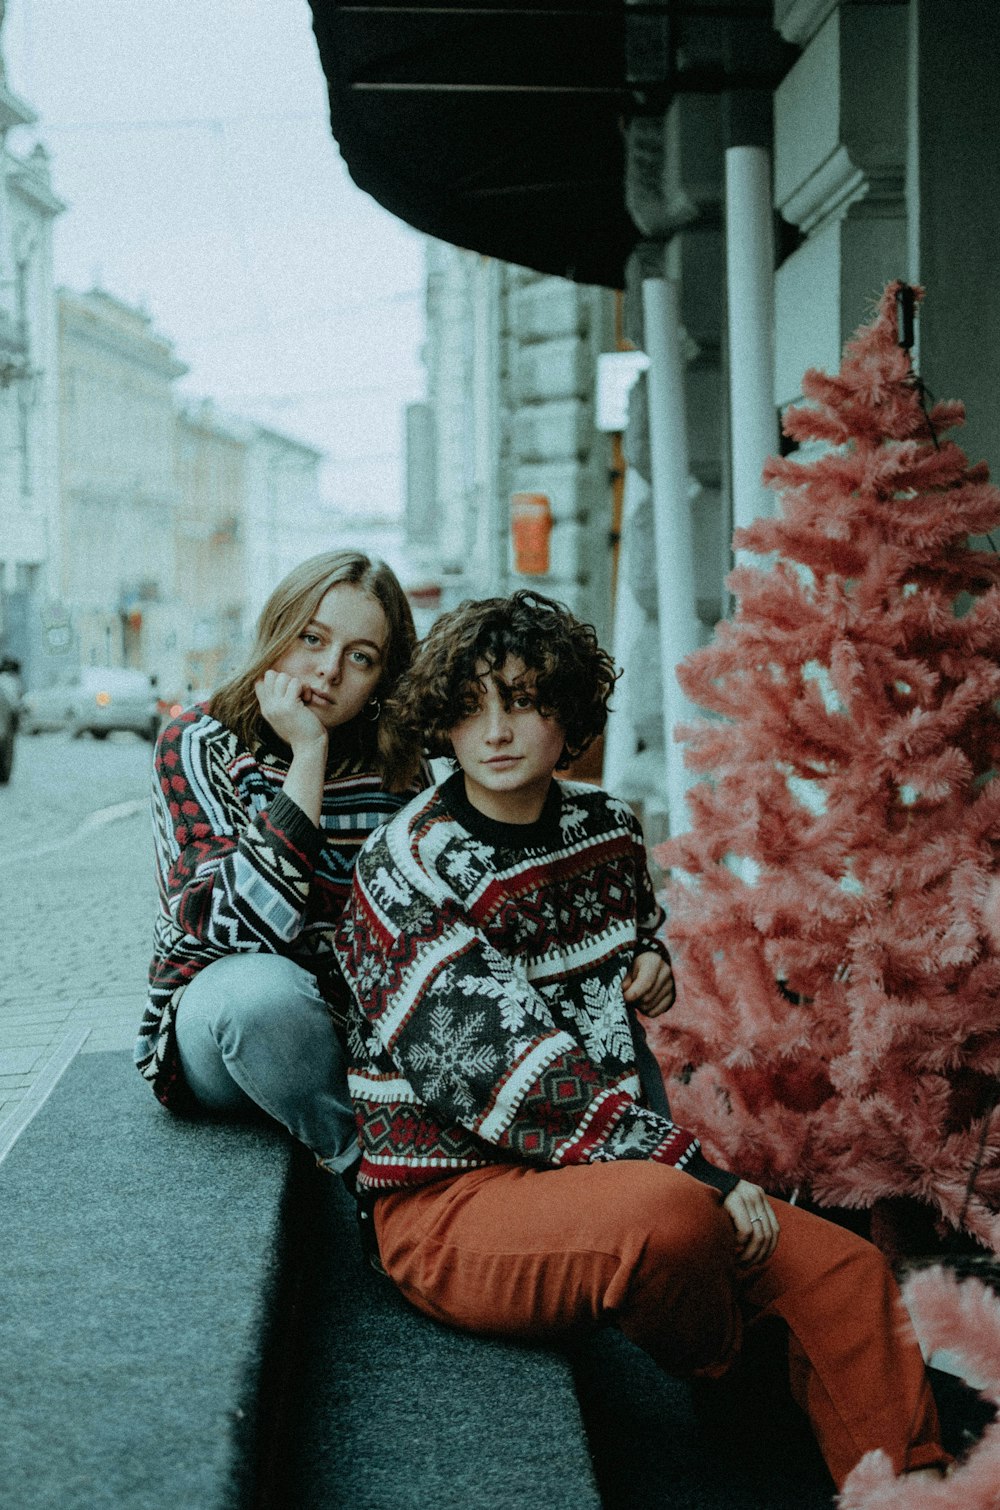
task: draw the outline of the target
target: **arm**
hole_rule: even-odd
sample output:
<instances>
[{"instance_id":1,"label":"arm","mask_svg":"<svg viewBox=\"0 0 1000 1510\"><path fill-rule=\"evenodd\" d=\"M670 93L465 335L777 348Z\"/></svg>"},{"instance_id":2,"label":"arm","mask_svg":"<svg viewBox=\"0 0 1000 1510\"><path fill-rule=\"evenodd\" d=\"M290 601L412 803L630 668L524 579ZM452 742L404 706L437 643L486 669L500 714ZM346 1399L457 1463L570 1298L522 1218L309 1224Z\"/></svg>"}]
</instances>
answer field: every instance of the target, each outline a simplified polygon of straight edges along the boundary
<instances>
[{"instance_id":1,"label":"arm","mask_svg":"<svg viewBox=\"0 0 1000 1510\"><path fill-rule=\"evenodd\" d=\"M739 1265L748 1267L758 1264L770 1257L777 1245L780 1228L776 1215L766 1194L760 1187L746 1180L740 1180L724 1198L723 1204L733 1223L736 1231Z\"/></svg>"},{"instance_id":2,"label":"arm","mask_svg":"<svg viewBox=\"0 0 1000 1510\"><path fill-rule=\"evenodd\" d=\"M302 681L285 673L268 670L254 686L263 717L274 731L292 750L292 758L283 786L284 793L291 798L317 829L320 824L328 746L328 733L316 715L303 700Z\"/></svg>"},{"instance_id":3,"label":"arm","mask_svg":"<svg viewBox=\"0 0 1000 1510\"><path fill-rule=\"evenodd\" d=\"M228 751L215 727L195 722L176 721L163 732L156 747L153 801L158 882L163 907L185 933L225 953L244 951L278 952L300 933L316 861L323 842L321 833L287 792L279 792L269 808L252 815L241 800L227 766Z\"/></svg>"},{"instance_id":4,"label":"arm","mask_svg":"<svg viewBox=\"0 0 1000 1510\"><path fill-rule=\"evenodd\" d=\"M379 1046L425 1106L445 1125L459 1125L517 1159L550 1167L628 1158L652 1159L684 1169L725 1192L737 1181L706 1163L693 1134L635 1102L618 1073L594 1062L569 1034L557 1026L545 1000L479 932L454 896L432 898L416 890L413 866L394 867L384 835L358 861L349 923L340 940L343 969Z\"/></svg>"},{"instance_id":5,"label":"arm","mask_svg":"<svg viewBox=\"0 0 1000 1510\"><path fill-rule=\"evenodd\" d=\"M656 1017L669 1010L676 999L675 985L668 949L658 935L667 917L656 897L649 871L641 830L636 819L630 812L628 818L633 840L636 879L637 919L638 942L631 967L622 985L627 1004L649 1017Z\"/></svg>"}]
</instances>

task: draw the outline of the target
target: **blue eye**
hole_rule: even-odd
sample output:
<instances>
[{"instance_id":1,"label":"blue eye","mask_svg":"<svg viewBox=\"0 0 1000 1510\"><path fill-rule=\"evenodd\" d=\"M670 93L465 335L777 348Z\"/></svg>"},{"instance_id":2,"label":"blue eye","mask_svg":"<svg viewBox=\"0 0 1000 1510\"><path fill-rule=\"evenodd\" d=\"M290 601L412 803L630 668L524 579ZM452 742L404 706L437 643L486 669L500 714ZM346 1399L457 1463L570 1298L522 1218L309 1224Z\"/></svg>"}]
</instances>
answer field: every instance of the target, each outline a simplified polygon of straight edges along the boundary
<instances>
[{"instance_id":1,"label":"blue eye","mask_svg":"<svg viewBox=\"0 0 1000 1510\"><path fill-rule=\"evenodd\" d=\"M312 632L305 631L299 636L302 641L311 647L320 644L319 636Z\"/></svg>"}]
</instances>

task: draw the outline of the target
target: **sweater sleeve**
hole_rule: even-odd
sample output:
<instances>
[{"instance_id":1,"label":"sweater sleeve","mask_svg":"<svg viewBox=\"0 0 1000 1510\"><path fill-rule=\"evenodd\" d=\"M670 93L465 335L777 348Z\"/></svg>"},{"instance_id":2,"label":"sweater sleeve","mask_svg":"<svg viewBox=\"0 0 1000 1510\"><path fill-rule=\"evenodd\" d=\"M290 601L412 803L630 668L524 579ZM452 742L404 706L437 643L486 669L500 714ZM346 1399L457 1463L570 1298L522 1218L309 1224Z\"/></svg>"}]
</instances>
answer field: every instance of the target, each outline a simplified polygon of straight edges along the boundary
<instances>
[{"instance_id":1,"label":"sweater sleeve","mask_svg":"<svg viewBox=\"0 0 1000 1510\"><path fill-rule=\"evenodd\" d=\"M637 1103L617 1072L596 1061L555 1021L545 999L478 930L456 896L431 898L416 891L413 872L395 869L383 840L374 844L358 859L349 920L338 939L344 972L380 1050L422 1103L443 1123L460 1126L513 1158L550 1167L627 1159L649 1159L678 1167L725 1192L737 1181L705 1161L695 1135Z\"/></svg>"},{"instance_id":2,"label":"sweater sleeve","mask_svg":"<svg viewBox=\"0 0 1000 1510\"><path fill-rule=\"evenodd\" d=\"M633 813L627 809L627 822L632 836L636 880L637 932L636 955L646 952L656 952L667 964L672 963L666 943L658 936L666 920L666 913L657 898L649 872L647 856L640 826Z\"/></svg>"},{"instance_id":3,"label":"sweater sleeve","mask_svg":"<svg viewBox=\"0 0 1000 1510\"><path fill-rule=\"evenodd\" d=\"M203 726L179 723L167 727L157 744L153 794L158 882L166 909L185 934L226 953L245 951L281 952L301 931L316 861L323 844L322 834L294 801L280 791L268 807L252 815L240 800L217 740L210 737Z\"/></svg>"}]
</instances>

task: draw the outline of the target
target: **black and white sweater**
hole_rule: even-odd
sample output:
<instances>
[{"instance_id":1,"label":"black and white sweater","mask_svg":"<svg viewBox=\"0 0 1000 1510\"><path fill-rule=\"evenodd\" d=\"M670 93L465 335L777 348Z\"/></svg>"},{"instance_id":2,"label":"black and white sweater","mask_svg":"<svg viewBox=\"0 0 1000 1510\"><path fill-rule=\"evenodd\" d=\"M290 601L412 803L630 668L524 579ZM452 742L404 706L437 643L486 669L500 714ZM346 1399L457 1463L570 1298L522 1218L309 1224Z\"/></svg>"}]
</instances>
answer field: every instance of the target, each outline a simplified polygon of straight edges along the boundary
<instances>
[{"instance_id":1,"label":"black and white sweater","mask_svg":"<svg viewBox=\"0 0 1000 1510\"><path fill-rule=\"evenodd\" d=\"M727 1193L737 1180L705 1161L696 1136L643 1105L622 981L637 952L664 948L655 937L664 919L651 885L639 825L625 804L590 786L554 782L538 823L514 826L489 820L469 804L459 772L442 785L420 795L367 843L356 865L352 896L337 933L336 948L357 1006L348 1023L350 1078L362 1145L358 1188L374 1194L413 1186L496 1162L523 1162L547 1167L622 1159L649 1159L673 1165Z\"/></svg>"},{"instance_id":2,"label":"black and white sweater","mask_svg":"<svg viewBox=\"0 0 1000 1510\"><path fill-rule=\"evenodd\" d=\"M203 967L228 954L257 951L285 954L312 971L335 1016L343 1020L348 1001L332 947L332 933L348 897L354 862L365 839L408 801L423 780L399 795L383 791L379 774L353 763L327 771L320 828L282 791L291 752L277 740L250 750L200 704L187 710L161 732L155 754L152 805L159 900L149 978L149 997L135 1052L136 1064L162 1102L180 1111L192 1104L175 1049L174 1018L184 989Z\"/></svg>"}]
</instances>

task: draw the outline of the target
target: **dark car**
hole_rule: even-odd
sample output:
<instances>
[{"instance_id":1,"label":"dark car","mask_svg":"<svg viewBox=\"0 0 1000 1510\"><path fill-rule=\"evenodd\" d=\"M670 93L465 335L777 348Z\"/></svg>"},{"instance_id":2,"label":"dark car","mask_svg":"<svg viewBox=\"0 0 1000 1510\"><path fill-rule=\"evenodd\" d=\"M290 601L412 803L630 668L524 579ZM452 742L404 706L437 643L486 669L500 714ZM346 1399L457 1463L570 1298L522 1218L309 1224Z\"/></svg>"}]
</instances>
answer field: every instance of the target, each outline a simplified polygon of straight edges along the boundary
<instances>
[{"instance_id":1,"label":"dark car","mask_svg":"<svg viewBox=\"0 0 1000 1510\"><path fill-rule=\"evenodd\" d=\"M20 664L13 659L5 658L0 663L0 784L8 783L12 773L14 759L15 741L18 729L21 701Z\"/></svg>"}]
</instances>

